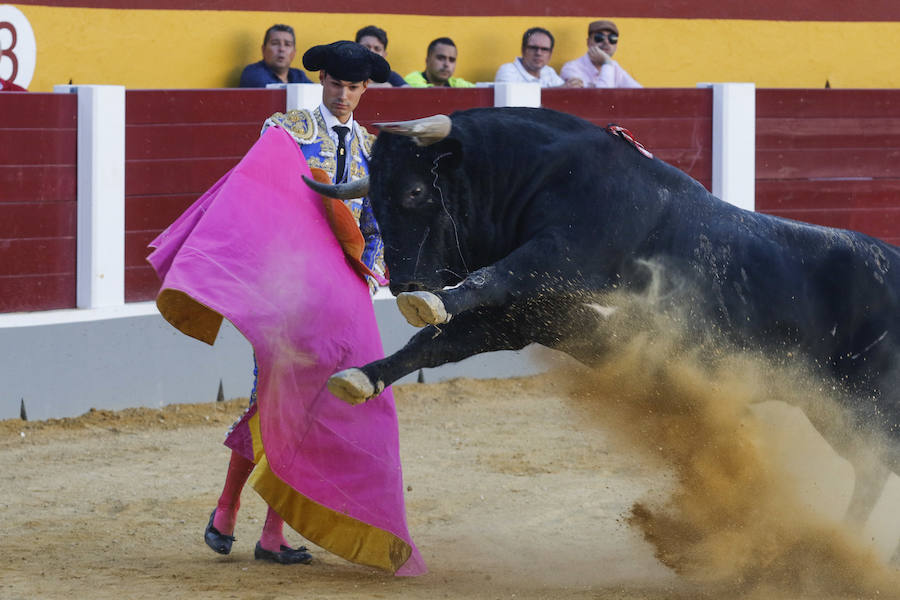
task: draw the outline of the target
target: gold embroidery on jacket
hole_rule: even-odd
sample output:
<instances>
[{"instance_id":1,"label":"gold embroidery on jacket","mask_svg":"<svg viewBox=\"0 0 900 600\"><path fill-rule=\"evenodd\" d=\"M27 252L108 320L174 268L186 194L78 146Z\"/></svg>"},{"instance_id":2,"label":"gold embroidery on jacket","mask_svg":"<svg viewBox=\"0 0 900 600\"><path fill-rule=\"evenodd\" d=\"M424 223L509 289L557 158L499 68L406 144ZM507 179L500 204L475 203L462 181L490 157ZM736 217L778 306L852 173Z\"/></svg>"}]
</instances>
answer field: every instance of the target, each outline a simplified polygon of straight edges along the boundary
<instances>
[{"instance_id":1,"label":"gold embroidery on jacket","mask_svg":"<svg viewBox=\"0 0 900 600\"><path fill-rule=\"evenodd\" d=\"M308 143L316 137L319 129L310 111L304 110L292 110L285 113L276 113L271 116L270 120L276 123L289 132L299 143Z\"/></svg>"},{"instance_id":2,"label":"gold embroidery on jacket","mask_svg":"<svg viewBox=\"0 0 900 600\"><path fill-rule=\"evenodd\" d=\"M358 130L361 133L362 139L363 152L368 159L371 156L372 148L377 136L370 133L366 129L359 125Z\"/></svg>"},{"instance_id":3,"label":"gold embroidery on jacket","mask_svg":"<svg viewBox=\"0 0 900 600\"><path fill-rule=\"evenodd\" d=\"M317 127L318 136L315 141L321 144L318 154L307 159L308 164L312 168L319 168L324 170L333 181L337 165L335 157L336 151L336 147L334 142L329 135L327 131L327 127L320 111L317 109L312 112L311 116L314 120ZM310 111L306 111L308 115Z\"/></svg>"},{"instance_id":4,"label":"gold embroidery on jacket","mask_svg":"<svg viewBox=\"0 0 900 600\"><path fill-rule=\"evenodd\" d=\"M302 109L272 114L268 121L285 129L302 145L320 143L319 152L306 160L311 168L323 169L333 181L337 165L336 158L336 145L328 133L328 129L323 117L318 109L312 111ZM350 143L349 154L351 158L348 181L358 180L368 175L362 160L369 157L376 137L357 123L355 129L355 134ZM357 220L359 216L359 207L351 207Z\"/></svg>"}]
</instances>

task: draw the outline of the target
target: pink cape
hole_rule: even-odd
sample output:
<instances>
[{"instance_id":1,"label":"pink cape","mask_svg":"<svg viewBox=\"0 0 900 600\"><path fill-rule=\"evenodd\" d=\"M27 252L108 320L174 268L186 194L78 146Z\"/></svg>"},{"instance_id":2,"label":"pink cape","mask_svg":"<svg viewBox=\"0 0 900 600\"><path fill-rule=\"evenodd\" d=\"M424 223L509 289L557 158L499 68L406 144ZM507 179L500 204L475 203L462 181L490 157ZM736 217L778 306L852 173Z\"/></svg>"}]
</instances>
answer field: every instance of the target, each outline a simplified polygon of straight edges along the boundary
<instances>
[{"instance_id":1,"label":"pink cape","mask_svg":"<svg viewBox=\"0 0 900 600\"><path fill-rule=\"evenodd\" d=\"M299 147L285 131L270 127L237 166L230 171L150 244L155 251L147 258L163 282L157 303L164 318L185 333L212 345L224 316L250 341L257 357L259 429L265 460L275 477L255 487L289 524L308 539L350 560L387 569L403 576L426 573L424 562L410 537L406 523L397 418L391 389L363 404L351 407L326 390L327 377L340 370L384 357L367 284L354 271L331 230L321 198L302 182L300 175L312 176Z\"/></svg>"}]
</instances>

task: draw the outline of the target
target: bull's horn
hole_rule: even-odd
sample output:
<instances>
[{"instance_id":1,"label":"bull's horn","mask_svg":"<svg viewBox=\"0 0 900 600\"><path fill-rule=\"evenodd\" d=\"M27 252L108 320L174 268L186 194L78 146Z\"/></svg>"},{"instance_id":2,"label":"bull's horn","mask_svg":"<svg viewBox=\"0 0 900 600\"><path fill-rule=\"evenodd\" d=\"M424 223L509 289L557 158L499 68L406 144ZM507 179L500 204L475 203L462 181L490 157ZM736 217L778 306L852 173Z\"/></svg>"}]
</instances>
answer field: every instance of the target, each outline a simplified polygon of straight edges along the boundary
<instances>
[{"instance_id":1,"label":"bull's horn","mask_svg":"<svg viewBox=\"0 0 900 600\"><path fill-rule=\"evenodd\" d=\"M369 190L369 178L367 177L341 184L324 184L308 178L305 175L301 177L311 189L325 196L344 200L348 199L361 198L367 195Z\"/></svg>"},{"instance_id":2,"label":"bull's horn","mask_svg":"<svg viewBox=\"0 0 900 600\"><path fill-rule=\"evenodd\" d=\"M383 131L414 138L418 146L426 146L437 142L447 137L451 130L451 119L447 116L441 114L415 120L399 122L379 123L374 124Z\"/></svg>"}]
</instances>

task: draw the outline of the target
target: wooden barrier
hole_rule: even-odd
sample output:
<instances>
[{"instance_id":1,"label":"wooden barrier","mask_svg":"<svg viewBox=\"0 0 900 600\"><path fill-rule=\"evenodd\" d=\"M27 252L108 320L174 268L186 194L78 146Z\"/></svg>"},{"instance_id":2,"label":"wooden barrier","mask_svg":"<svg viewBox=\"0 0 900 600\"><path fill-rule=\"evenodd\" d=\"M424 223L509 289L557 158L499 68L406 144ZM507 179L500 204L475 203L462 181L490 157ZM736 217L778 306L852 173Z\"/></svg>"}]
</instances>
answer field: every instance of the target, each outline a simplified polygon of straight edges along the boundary
<instances>
[{"instance_id":1,"label":"wooden barrier","mask_svg":"<svg viewBox=\"0 0 900 600\"><path fill-rule=\"evenodd\" d=\"M900 90L757 90L756 203L760 211L815 223L860 230L898 245L900 237ZM125 102L125 300L130 302L153 299L159 284L146 261L147 244L242 157L257 138L264 118L285 108L285 90L126 90ZM74 94L0 93L0 309L0 313L75 307L77 100ZM709 89L542 90L542 106L575 114L603 127L612 121L627 128L657 156L685 171L711 190L713 94ZM414 90L372 88L355 115L362 124L407 119L495 104L492 88Z\"/></svg>"},{"instance_id":2,"label":"wooden barrier","mask_svg":"<svg viewBox=\"0 0 900 600\"><path fill-rule=\"evenodd\" d=\"M230 89L226 90L128 90L126 94L125 285L125 301L154 299L159 286L159 280L145 259L148 254L147 245L207 189L236 164L258 138L263 121L273 113L285 110L285 91L254 89L249 90Z\"/></svg>"},{"instance_id":3,"label":"wooden barrier","mask_svg":"<svg viewBox=\"0 0 900 600\"><path fill-rule=\"evenodd\" d=\"M75 261L76 257L76 208L77 99L71 95L0 92L0 313L74 307L76 295Z\"/></svg>"},{"instance_id":4,"label":"wooden barrier","mask_svg":"<svg viewBox=\"0 0 900 600\"><path fill-rule=\"evenodd\" d=\"M896 245L900 243L900 96L900 90L757 90L757 210L812 223L861 231Z\"/></svg>"},{"instance_id":5,"label":"wooden barrier","mask_svg":"<svg viewBox=\"0 0 900 600\"><path fill-rule=\"evenodd\" d=\"M634 136L659 158L683 170L711 191L712 153L712 92L708 89L659 89L651 90L617 89L605 90L597 89L585 90L549 89L542 92L543 107L574 114L602 127L614 122L631 131Z\"/></svg>"}]
</instances>

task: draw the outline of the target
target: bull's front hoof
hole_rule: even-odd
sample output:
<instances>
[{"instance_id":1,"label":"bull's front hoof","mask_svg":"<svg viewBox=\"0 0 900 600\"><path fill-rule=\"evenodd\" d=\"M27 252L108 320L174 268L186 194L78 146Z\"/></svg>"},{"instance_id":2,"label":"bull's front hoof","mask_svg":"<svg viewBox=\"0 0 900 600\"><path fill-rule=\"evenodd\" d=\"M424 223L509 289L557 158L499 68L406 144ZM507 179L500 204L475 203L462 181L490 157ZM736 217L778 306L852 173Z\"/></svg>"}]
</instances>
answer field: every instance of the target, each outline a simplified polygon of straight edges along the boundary
<instances>
[{"instance_id":1,"label":"bull's front hoof","mask_svg":"<svg viewBox=\"0 0 900 600\"><path fill-rule=\"evenodd\" d=\"M375 387L365 373L359 369L355 368L350 368L336 373L329 378L327 382L328 390L334 395L351 405L356 405L364 402L375 395L376 391Z\"/></svg>"},{"instance_id":2,"label":"bull's front hoof","mask_svg":"<svg viewBox=\"0 0 900 600\"><path fill-rule=\"evenodd\" d=\"M400 311L410 324L416 327L423 327L427 325L437 325L445 323L451 319L439 297L430 292L417 291L415 292L405 292L398 295L397 304Z\"/></svg>"}]
</instances>

